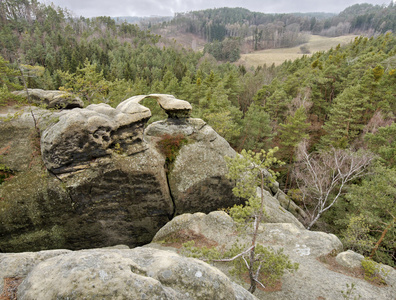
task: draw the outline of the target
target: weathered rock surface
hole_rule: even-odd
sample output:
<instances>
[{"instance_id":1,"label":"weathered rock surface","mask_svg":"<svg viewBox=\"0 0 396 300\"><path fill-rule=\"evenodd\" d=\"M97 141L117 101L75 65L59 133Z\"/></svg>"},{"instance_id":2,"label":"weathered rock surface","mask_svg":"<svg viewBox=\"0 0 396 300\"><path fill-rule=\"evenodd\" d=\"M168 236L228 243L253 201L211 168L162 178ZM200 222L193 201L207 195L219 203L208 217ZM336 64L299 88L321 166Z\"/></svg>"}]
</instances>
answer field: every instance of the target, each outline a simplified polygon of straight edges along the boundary
<instances>
[{"instance_id":1,"label":"weathered rock surface","mask_svg":"<svg viewBox=\"0 0 396 300\"><path fill-rule=\"evenodd\" d=\"M6 166L14 172L19 172L29 170L29 167L34 157L40 154L40 145L32 113L33 112L36 117L36 121L39 132L44 129L50 124L58 120L58 118L61 113L50 112L46 110L35 107L25 107L17 110L11 110L10 112L0 113L0 163Z\"/></svg>"},{"instance_id":2,"label":"weathered rock surface","mask_svg":"<svg viewBox=\"0 0 396 300\"><path fill-rule=\"evenodd\" d=\"M233 196L231 183L225 176L227 171L224 156L235 156L234 152L227 142L202 120L185 117L191 106L168 95L137 96L123 102L115 109L105 104L91 105L84 109L78 108L56 112L35 109L41 135L40 152L31 146L31 140L26 138L28 129L35 132L34 123L28 112L6 124L10 124L1 128L7 137L4 141L17 149L18 142L12 139L14 131L20 137L26 150L10 154L5 164L15 166L16 176L0 186L0 252L33 251L58 248L77 249L125 244L132 247L150 242L155 233L175 215L187 212L208 212L221 208L225 208L245 202ZM189 141L180 150L173 164L166 168L165 156L158 151L157 143L165 133L171 135L184 134ZM151 115L150 110L138 103L145 97L157 97L159 103L169 111L171 116L176 113L177 117L154 123L144 129L144 125ZM301 226L292 215L280 207L279 202L268 193L268 205L272 222L292 222ZM20 133L14 129L14 123L23 128Z\"/></svg>"},{"instance_id":3,"label":"weathered rock surface","mask_svg":"<svg viewBox=\"0 0 396 300\"><path fill-rule=\"evenodd\" d=\"M68 92L56 90L48 91L50 90L34 89L28 89L28 92L24 90L13 92L14 94L22 97L27 98L27 94L29 94L30 99L34 104L43 105L47 108L51 109L54 108L70 109L75 108L82 108L84 105L83 101L78 97Z\"/></svg>"},{"instance_id":4,"label":"weathered rock surface","mask_svg":"<svg viewBox=\"0 0 396 300\"><path fill-rule=\"evenodd\" d=\"M191 113L192 107L190 103L186 101L177 99L173 95L159 94L151 94L149 95L140 95L132 97L126 100L119 105L123 105L121 106L128 105L131 103L138 103L143 100L147 98L155 98L162 109L165 111L169 118L177 119L181 118L185 118L189 117Z\"/></svg>"},{"instance_id":5,"label":"weathered rock surface","mask_svg":"<svg viewBox=\"0 0 396 300\"><path fill-rule=\"evenodd\" d=\"M236 198L232 193L232 183L225 176L227 172L226 164L224 158L226 155L232 157L236 155L235 151L231 148L226 140L220 136L209 126L202 119L196 119L190 118L182 121L170 119L153 123L149 125L146 131L147 138L159 137L166 133L173 135L182 134L189 138L189 143L180 149L175 161L169 171L169 183L176 208L176 213L180 214L188 212L209 212L221 208L229 207L231 203L244 203L244 201Z\"/></svg>"},{"instance_id":6,"label":"weathered rock surface","mask_svg":"<svg viewBox=\"0 0 396 300\"><path fill-rule=\"evenodd\" d=\"M47 168L51 171L58 174L75 170L88 163L93 159L110 155L117 146L119 151L124 152L129 155L140 152L148 148L143 139L143 134L144 126L151 115L150 110L138 104L133 103L128 106L123 106L119 109L115 109L104 103L89 105L86 109L75 109L63 115L59 118L59 122L45 130L41 138L41 149L43 160Z\"/></svg>"},{"instance_id":7,"label":"weathered rock surface","mask_svg":"<svg viewBox=\"0 0 396 300\"><path fill-rule=\"evenodd\" d=\"M339 239L334 235L321 232L315 232L300 228L290 223L265 223L260 228L257 242L265 246L269 246L275 249L283 248L285 254L289 255L291 261L300 263L297 273L287 274L282 278L282 285L280 290L268 292L257 290L254 295L261 299L302 299L325 299L332 300L343 299L341 291L347 292L347 285L356 284L351 298L361 295L360 299L386 299L393 300L396 293L396 271L387 265L382 269L390 271L385 279L388 285L379 287L367 281L330 270L318 257L332 253L342 252L342 245ZM206 245L216 245L220 248L228 248L236 241L250 245L251 241L249 235L236 235L232 219L223 212L212 212L207 215L200 213L180 215L176 217L162 228L153 239L153 244L158 248L164 247L169 248L176 244L180 244L189 240L195 240L197 245L204 240ZM229 275L230 265L223 263L216 263L215 267L220 268L224 273ZM247 288L246 283L239 278L231 277Z\"/></svg>"},{"instance_id":8,"label":"weathered rock surface","mask_svg":"<svg viewBox=\"0 0 396 300\"><path fill-rule=\"evenodd\" d=\"M30 253L10 254L0 254L0 261L5 265L5 269L0 271L0 278L9 277L20 277L24 278L18 289L18 299L145 299L173 299L177 300L194 299L236 299L241 300L257 299L241 287L231 281L219 270L199 260L182 257L173 252L147 248L123 249L97 249L69 252L64 250L41 252L34 254Z\"/></svg>"},{"instance_id":9,"label":"weathered rock surface","mask_svg":"<svg viewBox=\"0 0 396 300\"><path fill-rule=\"evenodd\" d=\"M0 253L0 295L3 290L4 286L4 278L25 278L32 270L35 266L41 262L53 257L66 254L72 252L69 250L50 250L48 251L33 252L15 253Z\"/></svg>"},{"instance_id":10,"label":"weathered rock surface","mask_svg":"<svg viewBox=\"0 0 396 300\"><path fill-rule=\"evenodd\" d=\"M347 250L347 251L339 253L336 257L336 262L341 265L348 268L354 268L361 267L361 262L364 258L364 256L355 252L351 250Z\"/></svg>"},{"instance_id":11,"label":"weathered rock surface","mask_svg":"<svg viewBox=\"0 0 396 300\"><path fill-rule=\"evenodd\" d=\"M264 217L264 222L271 223L292 223L300 228L305 228L301 223L291 212L286 210L280 203L277 198L272 196L268 191L264 190L264 205L266 214ZM257 188L257 195L261 198L261 192L260 188Z\"/></svg>"},{"instance_id":12,"label":"weathered rock surface","mask_svg":"<svg viewBox=\"0 0 396 300\"><path fill-rule=\"evenodd\" d=\"M163 167L165 160L153 149L149 149L144 153L140 153L133 156L116 155L112 158L103 158L97 160L85 169L68 176L63 176L61 180L37 168L29 172L24 173L5 183L1 186L0 195L4 200L0 202L0 250L4 252L17 252L27 250L34 250L59 248L80 249L113 245L122 243L131 246L141 245L147 243L161 227L169 221L174 211L174 206L169 193L165 171Z\"/></svg>"}]
</instances>

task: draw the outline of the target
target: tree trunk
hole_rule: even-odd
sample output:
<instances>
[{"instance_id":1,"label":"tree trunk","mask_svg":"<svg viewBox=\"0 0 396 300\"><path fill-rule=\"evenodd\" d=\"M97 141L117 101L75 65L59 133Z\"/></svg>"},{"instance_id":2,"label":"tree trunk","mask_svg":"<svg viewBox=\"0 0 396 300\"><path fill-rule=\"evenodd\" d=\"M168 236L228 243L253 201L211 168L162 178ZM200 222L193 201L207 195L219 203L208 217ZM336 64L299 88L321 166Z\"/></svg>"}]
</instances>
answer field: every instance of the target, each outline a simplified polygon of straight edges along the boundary
<instances>
[{"instance_id":1,"label":"tree trunk","mask_svg":"<svg viewBox=\"0 0 396 300\"><path fill-rule=\"evenodd\" d=\"M395 219L393 219L392 222L389 223L382 233L380 238L377 242L370 255L369 258L372 259L372 258L375 254L383 240L387 232L393 225L395 221Z\"/></svg>"}]
</instances>

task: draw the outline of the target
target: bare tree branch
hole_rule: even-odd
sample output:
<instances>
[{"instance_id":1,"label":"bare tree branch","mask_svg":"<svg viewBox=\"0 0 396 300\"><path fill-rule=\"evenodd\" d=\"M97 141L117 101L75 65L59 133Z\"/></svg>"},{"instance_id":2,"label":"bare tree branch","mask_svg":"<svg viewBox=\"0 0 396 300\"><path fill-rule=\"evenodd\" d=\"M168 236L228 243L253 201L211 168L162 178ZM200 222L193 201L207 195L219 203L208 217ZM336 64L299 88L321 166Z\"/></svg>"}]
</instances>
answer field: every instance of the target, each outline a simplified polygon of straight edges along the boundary
<instances>
[{"instance_id":1,"label":"bare tree branch","mask_svg":"<svg viewBox=\"0 0 396 300\"><path fill-rule=\"evenodd\" d=\"M304 206L310 219L307 228L310 229L318 220L322 214L333 206L343 193L346 185L351 181L363 176L374 158L372 153L363 151L355 152L351 150L337 149L333 148L326 152L318 152L308 153L307 148L307 142L303 141L298 147L297 152L297 157L299 161L293 171L293 175L303 195Z\"/></svg>"}]
</instances>

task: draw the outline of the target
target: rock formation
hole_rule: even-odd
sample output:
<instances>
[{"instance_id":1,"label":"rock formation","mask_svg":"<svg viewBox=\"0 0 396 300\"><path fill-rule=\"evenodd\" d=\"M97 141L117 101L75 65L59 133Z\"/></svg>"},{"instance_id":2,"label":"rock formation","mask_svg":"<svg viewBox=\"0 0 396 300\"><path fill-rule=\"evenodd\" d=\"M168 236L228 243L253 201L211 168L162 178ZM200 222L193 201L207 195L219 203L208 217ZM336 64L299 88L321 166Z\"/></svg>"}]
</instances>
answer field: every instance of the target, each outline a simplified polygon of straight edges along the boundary
<instances>
[{"instance_id":1,"label":"rock formation","mask_svg":"<svg viewBox=\"0 0 396 300\"><path fill-rule=\"evenodd\" d=\"M299 263L299 268L296 273L285 275L282 279L281 289L273 291L265 291L258 289L254 295L260 299L294 299L325 299L332 300L343 299L342 292L347 292L347 284L355 287L350 299L384 299L393 300L396 293L396 270L388 266L380 265L380 269L383 269L382 276L387 285L379 286L361 278L352 277L348 270L357 272L354 268L362 266L355 257L362 257L352 251L342 252L343 247L336 235L310 231L291 223L267 223L261 225L257 239L257 243L277 249L282 248L292 261ZM231 218L224 212L218 211L207 214L200 213L179 215L160 229L149 246L159 248L179 250L175 248L187 241L194 240L196 245L202 244L216 246L220 249L229 249L235 243L251 245L251 238L248 234L236 235L236 226ZM213 264L238 283L248 288L248 284L239 277L230 275L230 264L217 262ZM345 267L339 271L332 271L331 267L336 267L339 260L343 260L340 265ZM325 263L327 259L337 261L330 264ZM336 260L333 256L339 252Z\"/></svg>"},{"instance_id":2,"label":"rock formation","mask_svg":"<svg viewBox=\"0 0 396 300\"><path fill-rule=\"evenodd\" d=\"M91 105L84 109L76 108L71 110L53 111L33 108L38 127L33 122L30 108L25 108L25 112L16 114L8 120L6 115L1 115L0 138L9 149L0 158L0 163L10 168L17 175L0 186L0 251L33 251L58 248L78 249L125 244L131 247L148 243L159 229L176 215L188 212L208 212L245 202L232 195L232 184L225 176L227 171L224 157L237 155L226 141L202 120L189 117L191 106L188 102L176 99L171 95L155 95L133 97L121 103L115 108L102 104ZM181 134L188 140L180 149L171 165L166 166L166 156L158 150L158 142L164 138L164 133L173 136ZM145 125L151 114L150 110L138 103L148 97L155 98L168 115L169 119L151 124L145 129ZM275 215L287 215L286 211L281 209L277 200L268 194L274 216L272 221L279 219ZM41 133L41 141L36 138L37 128Z\"/></svg>"},{"instance_id":3,"label":"rock formation","mask_svg":"<svg viewBox=\"0 0 396 300\"><path fill-rule=\"evenodd\" d=\"M199 299L250 300L258 299L244 289L230 280L219 270L199 260L183 257L173 252L154 249L149 247L143 248L128 249L124 247L118 247L118 249L98 249L84 250L73 252L65 250L57 250L34 253L0 254L0 278L18 280L17 298L21 300L36 299L159 299L180 300ZM6 288L1 279L0 290L6 295Z\"/></svg>"},{"instance_id":4,"label":"rock formation","mask_svg":"<svg viewBox=\"0 0 396 300\"><path fill-rule=\"evenodd\" d=\"M42 105L46 108L51 109L63 109L82 108L84 105L83 101L78 97L68 92L55 90L51 91L39 89L30 89L26 90L28 91L24 90L14 92L12 93L16 95L25 98L29 97L33 104Z\"/></svg>"}]
</instances>

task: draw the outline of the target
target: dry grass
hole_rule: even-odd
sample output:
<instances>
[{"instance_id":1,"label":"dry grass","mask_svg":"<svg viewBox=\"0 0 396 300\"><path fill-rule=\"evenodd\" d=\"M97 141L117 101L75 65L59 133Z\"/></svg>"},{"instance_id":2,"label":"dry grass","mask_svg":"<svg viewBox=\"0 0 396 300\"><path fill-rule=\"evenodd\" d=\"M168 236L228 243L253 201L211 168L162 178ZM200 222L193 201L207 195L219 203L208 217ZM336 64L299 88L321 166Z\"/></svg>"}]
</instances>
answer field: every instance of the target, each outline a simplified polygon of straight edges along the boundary
<instances>
[{"instance_id":1,"label":"dry grass","mask_svg":"<svg viewBox=\"0 0 396 300\"><path fill-rule=\"evenodd\" d=\"M287 60L294 60L303 56L300 49L301 45L295 47L289 48L273 49L263 50L241 55L241 58L238 62L238 64L243 64L247 67L255 67L266 64L267 66L271 66L273 63L277 66L281 64ZM344 45L352 41L357 35L352 35L336 37L332 38L328 37L324 37L315 35L311 35L309 42L302 45L306 45L312 53L320 51L324 51L328 50L333 47L334 48L339 44Z\"/></svg>"},{"instance_id":2,"label":"dry grass","mask_svg":"<svg viewBox=\"0 0 396 300\"><path fill-rule=\"evenodd\" d=\"M357 279L365 280L365 274L363 267L348 268L338 264L336 261L336 257L331 254L327 254L329 255L324 255L319 257L317 260L323 263L328 269L333 271L339 273L352 277L359 278ZM368 282L373 285L381 287L386 285L386 283L379 277L375 277L370 280L366 280Z\"/></svg>"}]
</instances>

